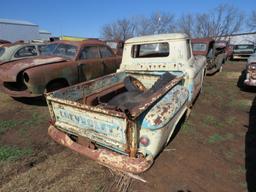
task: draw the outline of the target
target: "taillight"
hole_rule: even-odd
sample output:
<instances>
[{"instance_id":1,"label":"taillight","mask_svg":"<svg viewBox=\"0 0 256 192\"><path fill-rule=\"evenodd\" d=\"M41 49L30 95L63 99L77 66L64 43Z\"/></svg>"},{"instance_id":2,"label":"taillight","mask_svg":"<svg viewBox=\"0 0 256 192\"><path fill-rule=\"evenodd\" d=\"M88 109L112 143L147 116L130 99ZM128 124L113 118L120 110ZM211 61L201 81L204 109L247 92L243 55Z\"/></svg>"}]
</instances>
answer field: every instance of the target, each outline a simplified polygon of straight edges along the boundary
<instances>
[{"instance_id":1,"label":"taillight","mask_svg":"<svg viewBox=\"0 0 256 192\"><path fill-rule=\"evenodd\" d=\"M140 143L146 147L149 145L150 141L148 137L144 136L143 135L140 139Z\"/></svg>"}]
</instances>

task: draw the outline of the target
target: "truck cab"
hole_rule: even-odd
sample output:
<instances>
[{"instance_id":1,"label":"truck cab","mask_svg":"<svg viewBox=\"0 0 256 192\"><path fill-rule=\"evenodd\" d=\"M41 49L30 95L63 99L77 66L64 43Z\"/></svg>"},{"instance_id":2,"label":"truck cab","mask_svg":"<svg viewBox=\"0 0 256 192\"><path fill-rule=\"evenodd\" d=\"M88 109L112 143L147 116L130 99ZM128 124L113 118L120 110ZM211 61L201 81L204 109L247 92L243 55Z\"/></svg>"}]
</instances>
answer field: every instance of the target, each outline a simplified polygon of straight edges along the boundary
<instances>
[{"instance_id":1,"label":"truck cab","mask_svg":"<svg viewBox=\"0 0 256 192\"><path fill-rule=\"evenodd\" d=\"M173 34L154 35L150 36L138 37L133 38L126 41L124 49L123 57L119 71L131 71L151 73L162 73L168 71L176 75L184 75L184 86L189 90L190 94L189 100L191 105L195 98L198 94L202 86L203 79L206 68L206 59L202 56L194 57L191 46L191 41L186 34L180 33L171 33Z\"/></svg>"}]
</instances>

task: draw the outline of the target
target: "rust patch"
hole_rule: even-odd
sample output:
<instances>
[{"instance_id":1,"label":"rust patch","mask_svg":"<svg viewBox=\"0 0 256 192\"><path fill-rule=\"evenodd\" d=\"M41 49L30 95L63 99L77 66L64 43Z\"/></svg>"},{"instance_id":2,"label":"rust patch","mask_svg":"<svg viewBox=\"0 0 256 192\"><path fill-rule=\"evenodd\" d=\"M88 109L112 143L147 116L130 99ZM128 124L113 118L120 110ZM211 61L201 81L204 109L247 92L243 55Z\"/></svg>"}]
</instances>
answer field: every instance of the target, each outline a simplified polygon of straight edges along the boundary
<instances>
[{"instance_id":1,"label":"rust patch","mask_svg":"<svg viewBox=\"0 0 256 192\"><path fill-rule=\"evenodd\" d=\"M61 144L77 152L90 158L107 167L111 167L119 170L137 174L145 171L150 168L153 163L153 158L149 157L145 158L141 157L137 158L133 157L129 157L110 151L106 149L92 149L88 147L79 144L71 140L65 133L60 131L53 126L48 127L48 133L52 138L54 140L60 144Z\"/></svg>"}]
</instances>

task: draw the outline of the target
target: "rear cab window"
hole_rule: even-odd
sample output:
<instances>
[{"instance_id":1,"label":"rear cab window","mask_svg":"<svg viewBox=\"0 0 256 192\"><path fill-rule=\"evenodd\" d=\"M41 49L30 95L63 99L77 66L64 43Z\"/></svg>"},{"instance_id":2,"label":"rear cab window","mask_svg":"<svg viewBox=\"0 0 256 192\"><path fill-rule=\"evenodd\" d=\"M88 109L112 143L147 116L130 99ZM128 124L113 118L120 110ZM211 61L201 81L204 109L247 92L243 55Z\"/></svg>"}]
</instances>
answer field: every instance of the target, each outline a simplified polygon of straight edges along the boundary
<instances>
[{"instance_id":1,"label":"rear cab window","mask_svg":"<svg viewBox=\"0 0 256 192\"><path fill-rule=\"evenodd\" d=\"M131 54L132 58L146 58L163 57L168 57L169 55L169 44L166 42L163 42L159 43L155 43L143 44L133 45L132 48L132 52Z\"/></svg>"}]
</instances>

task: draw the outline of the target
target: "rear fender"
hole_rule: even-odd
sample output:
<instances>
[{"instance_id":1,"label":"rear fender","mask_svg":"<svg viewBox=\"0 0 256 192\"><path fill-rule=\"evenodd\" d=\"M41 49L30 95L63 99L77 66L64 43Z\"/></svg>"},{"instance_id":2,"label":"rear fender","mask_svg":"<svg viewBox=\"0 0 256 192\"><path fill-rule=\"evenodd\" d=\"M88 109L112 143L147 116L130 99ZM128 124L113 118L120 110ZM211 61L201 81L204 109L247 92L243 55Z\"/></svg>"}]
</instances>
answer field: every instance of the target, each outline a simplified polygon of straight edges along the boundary
<instances>
[{"instance_id":1,"label":"rear fender","mask_svg":"<svg viewBox=\"0 0 256 192\"><path fill-rule=\"evenodd\" d=\"M154 130L159 129L163 127L174 117L176 113L178 113L182 106L185 104L189 97L189 93L187 89L180 85L177 85L172 89L153 106L146 114L142 120L141 127L143 129L149 129Z\"/></svg>"}]
</instances>

